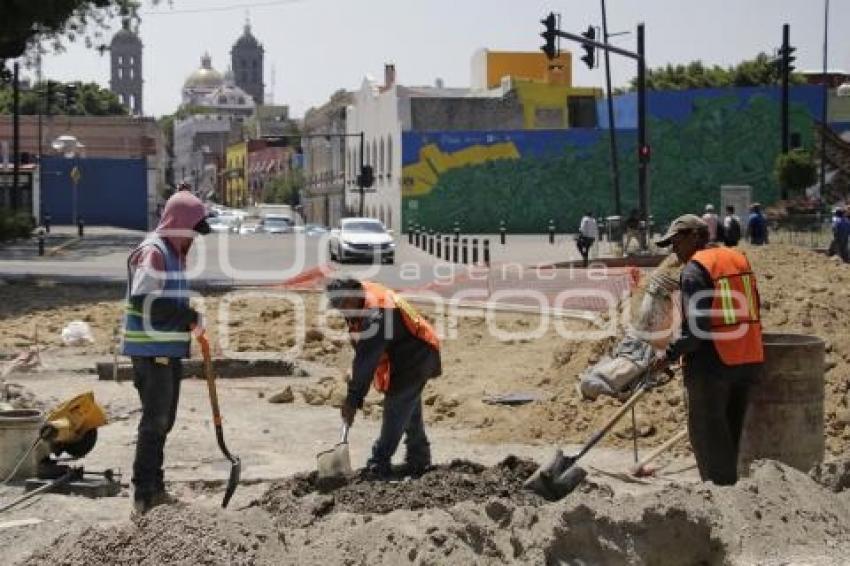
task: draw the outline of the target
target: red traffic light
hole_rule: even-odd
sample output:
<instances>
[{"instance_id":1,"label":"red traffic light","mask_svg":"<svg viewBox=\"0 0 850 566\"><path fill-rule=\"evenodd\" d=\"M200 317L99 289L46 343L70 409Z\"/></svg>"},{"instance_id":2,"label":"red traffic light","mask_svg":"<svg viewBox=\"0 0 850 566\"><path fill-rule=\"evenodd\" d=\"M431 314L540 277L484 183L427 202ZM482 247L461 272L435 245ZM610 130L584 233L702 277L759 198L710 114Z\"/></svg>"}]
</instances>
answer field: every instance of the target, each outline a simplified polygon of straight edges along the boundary
<instances>
[{"instance_id":1,"label":"red traffic light","mask_svg":"<svg viewBox=\"0 0 850 566\"><path fill-rule=\"evenodd\" d=\"M638 152L639 154L639 158L641 162L649 162L651 155L651 148L648 144L640 147Z\"/></svg>"}]
</instances>

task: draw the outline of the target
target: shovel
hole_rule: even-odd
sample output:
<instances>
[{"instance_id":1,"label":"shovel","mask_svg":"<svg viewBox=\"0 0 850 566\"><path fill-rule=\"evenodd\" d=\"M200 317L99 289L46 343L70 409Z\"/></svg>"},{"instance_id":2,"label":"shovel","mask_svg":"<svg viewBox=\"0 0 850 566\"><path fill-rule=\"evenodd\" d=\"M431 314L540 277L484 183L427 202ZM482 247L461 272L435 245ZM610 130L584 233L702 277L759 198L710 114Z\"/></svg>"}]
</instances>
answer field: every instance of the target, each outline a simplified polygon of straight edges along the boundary
<instances>
[{"instance_id":1,"label":"shovel","mask_svg":"<svg viewBox=\"0 0 850 566\"><path fill-rule=\"evenodd\" d=\"M205 378L207 382L217 442L222 453L231 463L230 473L221 507L226 508L235 491L241 475L241 461L238 456L232 455L227 448L224 441L221 417L212 363L209 343L207 337L203 334L197 337L203 356Z\"/></svg>"},{"instance_id":2,"label":"shovel","mask_svg":"<svg viewBox=\"0 0 850 566\"><path fill-rule=\"evenodd\" d=\"M592 435L577 454L568 456L557 450L552 460L547 464L539 468L524 484L525 488L535 492L549 500L557 500L572 492L586 476L586 471L579 467L575 466L576 462L595 446L637 402L648 389L646 382L642 382L637 387L632 395L602 427Z\"/></svg>"},{"instance_id":3,"label":"shovel","mask_svg":"<svg viewBox=\"0 0 850 566\"><path fill-rule=\"evenodd\" d=\"M317 455L318 483L325 486L331 485L342 481L352 474L349 451L348 441L349 425L344 423L342 427L341 438L339 443L331 449L321 452Z\"/></svg>"}]
</instances>

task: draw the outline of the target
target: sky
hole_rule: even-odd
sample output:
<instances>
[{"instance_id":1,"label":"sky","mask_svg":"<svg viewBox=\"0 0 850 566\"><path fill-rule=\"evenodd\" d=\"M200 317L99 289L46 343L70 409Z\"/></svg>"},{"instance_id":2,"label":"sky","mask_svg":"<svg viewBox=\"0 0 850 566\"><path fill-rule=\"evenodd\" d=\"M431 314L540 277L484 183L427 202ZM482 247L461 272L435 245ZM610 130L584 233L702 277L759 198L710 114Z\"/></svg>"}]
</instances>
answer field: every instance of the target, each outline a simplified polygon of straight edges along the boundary
<instances>
[{"instance_id":1,"label":"sky","mask_svg":"<svg viewBox=\"0 0 850 566\"><path fill-rule=\"evenodd\" d=\"M255 36L264 44L267 91L271 86L271 68L275 69L274 102L289 105L292 116L301 117L308 108L323 104L338 88L357 90L366 74L382 79L384 63L395 63L399 84L431 85L440 77L446 86L463 87L470 84L470 59L475 49L537 51L542 43L540 19L551 11L561 14L561 29L578 33L592 25L601 25L600 0L175 0L154 6L145 0L140 33L143 43L144 113L157 116L177 110L184 79L200 65L200 55L209 50L214 67L223 73L228 68L230 47L240 35L248 12ZM791 24L791 44L797 47L797 68L802 70L822 68L824 0L607 0L609 32L632 31L611 41L624 48L635 50L635 25L645 22L647 61L650 67L701 60L707 64L732 65L761 51L770 52L780 44L782 23ZM66 53L49 55L43 62L44 75L50 79L95 81L108 87L109 58L80 45L71 45ZM850 0L831 0L828 67L850 71L850 34L844 33L840 24L850 21ZM604 68L588 69L574 56L573 83L577 86L604 86ZM635 62L612 55L613 86L625 85L635 74ZM572 47L562 39L562 49Z\"/></svg>"}]
</instances>

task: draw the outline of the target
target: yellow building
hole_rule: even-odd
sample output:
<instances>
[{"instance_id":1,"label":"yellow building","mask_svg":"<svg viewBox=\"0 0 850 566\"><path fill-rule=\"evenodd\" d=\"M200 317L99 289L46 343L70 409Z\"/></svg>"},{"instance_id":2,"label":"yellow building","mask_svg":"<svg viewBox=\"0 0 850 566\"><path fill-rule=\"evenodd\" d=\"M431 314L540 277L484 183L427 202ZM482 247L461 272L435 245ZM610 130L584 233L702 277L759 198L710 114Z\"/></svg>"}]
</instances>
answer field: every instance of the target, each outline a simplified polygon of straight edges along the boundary
<instances>
[{"instance_id":1,"label":"yellow building","mask_svg":"<svg viewBox=\"0 0 850 566\"><path fill-rule=\"evenodd\" d=\"M224 174L224 187L223 204L230 206L244 206L247 202L246 178L247 145L244 141L228 145L226 152L226 168Z\"/></svg>"},{"instance_id":2,"label":"yellow building","mask_svg":"<svg viewBox=\"0 0 850 566\"><path fill-rule=\"evenodd\" d=\"M482 90L500 87L503 78L508 77L538 81L572 87L572 54L567 51L562 51L557 58L550 61L543 52L525 52L491 51L487 49L480 49L473 54L471 65L472 88Z\"/></svg>"}]
</instances>

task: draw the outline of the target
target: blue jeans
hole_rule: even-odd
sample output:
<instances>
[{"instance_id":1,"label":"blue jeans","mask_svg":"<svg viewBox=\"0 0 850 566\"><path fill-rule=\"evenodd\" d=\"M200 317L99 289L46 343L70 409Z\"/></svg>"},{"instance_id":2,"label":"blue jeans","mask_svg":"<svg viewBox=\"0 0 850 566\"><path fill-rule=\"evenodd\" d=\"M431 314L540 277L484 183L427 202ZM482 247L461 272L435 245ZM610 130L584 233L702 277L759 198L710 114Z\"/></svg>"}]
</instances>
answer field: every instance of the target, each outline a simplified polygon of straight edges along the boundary
<instances>
[{"instance_id":1,"label":"blue jeans","mask_svg":"<svg viewBox=\"0 0 850 566\"><path fill-rule=\"evenodd\" d=\"M164 448L167 436L174 424L179 397L182 374L182 361L177 358L170 358L166 364L157 363L158 358L133 356L132 360L134 371L134 384L138 392L142 407L142 415L139 423L133 472L134 498L144 499L164 490L164 476L163 472Z\"/></svg>"},{"instance_id":2,"label":"blue jeans","mask_svg":"<svg viewBox=\"0 0 850 566\"><path fill-rule=\"evenodd\" d=\"M366 465L389 471L392 457L396 451L403 435L405 435L406 453L406 461L409 465L424 468L431 464L430 444L425 431L424 425L421 395L425 382L386 395L383 404L383 417L380 435L373 445L372 454Z\"/></svg>"}]
</instances>

